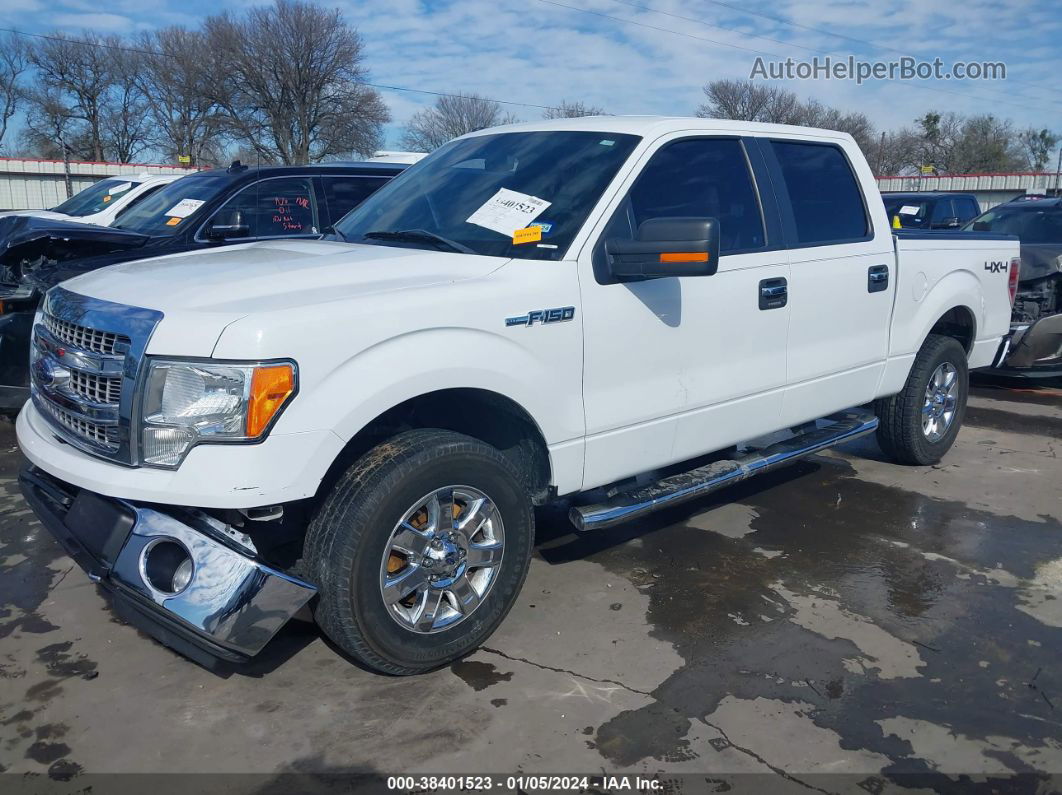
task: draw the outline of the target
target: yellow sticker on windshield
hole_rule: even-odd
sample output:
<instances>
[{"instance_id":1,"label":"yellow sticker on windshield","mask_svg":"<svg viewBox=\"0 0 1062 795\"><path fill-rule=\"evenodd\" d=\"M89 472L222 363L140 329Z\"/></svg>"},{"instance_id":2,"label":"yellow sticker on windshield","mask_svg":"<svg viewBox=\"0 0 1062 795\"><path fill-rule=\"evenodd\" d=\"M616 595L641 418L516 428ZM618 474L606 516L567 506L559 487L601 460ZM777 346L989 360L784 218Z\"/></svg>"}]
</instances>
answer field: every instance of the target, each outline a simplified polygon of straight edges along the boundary
<instances>
[{"instance_id":1,"label":"yellow sticker on windshield","mask_svg":"<svg viewBox=\"0 0 1062 795\"><path fill-rule=\"evenodd\" d=\"M516 230L513 234L513 244L521 244L541 241L543 230L541 226L531 226L525 228Z\"/></svg>"},{"instance_id":2,"label":"yellow sticker on windshield","mask_svg":"<svg viewBox=\"0 0 1062 795\"><path fill-rule=\"evenodd\" d=\"M176 226L183 220L179 217L170 217L165 224L168 226Z\"/></svg>"},{"instance_id":3,"label":"yellow sticker on windshield","mask_svg":"<svg viewBox=\"0 0 1062 795\"><path fill-rule=\"evenodd\" d=\"M103 202L106 203L110 201L111 201L112 197L113 196L107 195L103 197Z\"/></svg>"}]
</instances>

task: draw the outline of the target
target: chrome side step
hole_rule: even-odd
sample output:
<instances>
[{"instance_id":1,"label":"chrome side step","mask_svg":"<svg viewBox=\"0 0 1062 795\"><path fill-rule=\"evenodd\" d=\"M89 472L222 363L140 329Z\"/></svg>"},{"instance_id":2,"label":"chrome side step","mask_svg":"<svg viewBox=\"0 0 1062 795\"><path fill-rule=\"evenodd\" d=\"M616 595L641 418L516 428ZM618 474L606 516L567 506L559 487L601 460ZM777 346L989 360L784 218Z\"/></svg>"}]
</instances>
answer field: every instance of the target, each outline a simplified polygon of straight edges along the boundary
<instances>
[{"instance_id":1,"label":"chrome side step","mask_svg":"<svg viewBox=\"0 0 1062 795\"><path fill-rule=\"evenodd\" d=\"M617 495L602 503L573 507L569 516L578 532L607 528L689 500L698 498L756 475L779 468L836 445L874 432L879 425L878 417L864 410L852 409L819 420L814 427L788 438L730 460L717 461Z\"/></svg>"}]
</instances>

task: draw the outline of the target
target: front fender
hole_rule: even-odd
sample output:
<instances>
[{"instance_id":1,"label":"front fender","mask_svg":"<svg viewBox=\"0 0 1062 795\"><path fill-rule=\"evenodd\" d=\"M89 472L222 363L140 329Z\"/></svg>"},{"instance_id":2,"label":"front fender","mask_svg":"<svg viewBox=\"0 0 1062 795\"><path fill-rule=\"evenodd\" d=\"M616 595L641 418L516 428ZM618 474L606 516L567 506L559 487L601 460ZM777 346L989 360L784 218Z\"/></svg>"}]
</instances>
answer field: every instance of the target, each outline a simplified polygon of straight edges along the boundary
<instances>
[{"instance_id":1,"label":"front fender","mask_svg":"<svg viewBox=\"0 0 1062 795\"><path fill-rule=\"evenodd\" d=\"M460 388L482 389L502 395L523 407L540 428L548 445L582 436L583 420L578 378L558 376L557 361L545 362L530 350L503 336L479 329L454 327L414 331L379 342L336 366L305 395L299 413L325 419L326 425L347 441L382 413L406 400L443 389Z\"/></svg>"}]
</instances>

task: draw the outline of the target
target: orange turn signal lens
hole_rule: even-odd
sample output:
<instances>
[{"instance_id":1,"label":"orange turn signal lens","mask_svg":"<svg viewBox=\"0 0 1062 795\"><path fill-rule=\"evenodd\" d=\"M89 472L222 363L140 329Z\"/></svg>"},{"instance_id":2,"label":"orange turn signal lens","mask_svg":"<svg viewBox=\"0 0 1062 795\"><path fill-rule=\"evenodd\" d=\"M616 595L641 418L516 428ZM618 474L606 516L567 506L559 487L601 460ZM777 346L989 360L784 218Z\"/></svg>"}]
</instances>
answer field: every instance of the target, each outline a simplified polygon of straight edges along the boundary
<instances>
[{"instance_id":1,"label":"orange turn signal lens","mask_svg":"<svg viewBox=\"0 0 1062 795\"><path fill-rule=\"evenodd\" d=\"M669 252L667 253L661 253L659 260L662 263L684 263L705 262L709 262L709 256L707 252Z\"/></svg>"},{"instance_id":2,"label":"orange turn signal lens","mask_svg":"<svg viewBox=\"0 0 1062 795\"><path fill-rule=\"evenodd\" d=\"M294 367L290 364L281 364L256 367L253 373L247 411L246 432L247 437L257 437L264 431L295 390L295 382Z\"/></svg>"}]
</instances>

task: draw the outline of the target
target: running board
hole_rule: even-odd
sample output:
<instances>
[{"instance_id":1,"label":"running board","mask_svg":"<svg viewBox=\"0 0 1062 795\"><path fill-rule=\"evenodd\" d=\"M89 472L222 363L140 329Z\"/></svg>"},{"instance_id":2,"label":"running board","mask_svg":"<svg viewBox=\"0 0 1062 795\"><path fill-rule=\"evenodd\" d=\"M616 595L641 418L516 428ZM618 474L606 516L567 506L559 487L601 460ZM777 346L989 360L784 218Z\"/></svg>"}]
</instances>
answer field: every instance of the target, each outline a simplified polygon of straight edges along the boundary
<instances>
[{"instance_id":1,"label":"running board","mask_svg":"<svg viewBox=\"0 0 1062 795\"><path fill-rule=\"evenodd\" d=\"M831 447L873 433L880 424L876 416L864 410L852 409L824 418L802 433L732 459L713 462L616 495L603 503L573 507L569 517L579 532L608 528L662 509L701 497L759 474L774 470Z\"/></svg>"}]
</instances>

